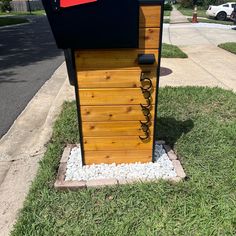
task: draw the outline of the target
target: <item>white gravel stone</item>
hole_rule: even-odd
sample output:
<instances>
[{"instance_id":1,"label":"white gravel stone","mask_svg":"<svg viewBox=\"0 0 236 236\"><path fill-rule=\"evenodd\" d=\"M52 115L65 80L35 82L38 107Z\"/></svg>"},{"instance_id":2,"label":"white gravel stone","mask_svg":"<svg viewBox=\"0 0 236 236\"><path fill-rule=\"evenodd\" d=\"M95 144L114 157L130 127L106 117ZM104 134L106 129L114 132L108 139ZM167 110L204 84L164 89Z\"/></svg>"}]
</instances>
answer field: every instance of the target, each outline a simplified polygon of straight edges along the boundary
<instances>
[{"instance_id":1,"label":"white gravel stone","mask_svg":"<svg viewBox=\"0 0 236 236\"><path fill-rule=\"evenodd\" d=\"M155 144L155 149L154 162L144 163L118 164L102 164L82 165L82 161L81 150L80 146L74 147L71 151L67 164L66 176L65 181L74 180L80 181L85 180L106 179L115 178L119 180L130 179L139 179L143 180L158 179L162 178L165 179L172 178L177 176L176 172L172 163L169 159L162 145Z\"/></svg>"}]
</instances>

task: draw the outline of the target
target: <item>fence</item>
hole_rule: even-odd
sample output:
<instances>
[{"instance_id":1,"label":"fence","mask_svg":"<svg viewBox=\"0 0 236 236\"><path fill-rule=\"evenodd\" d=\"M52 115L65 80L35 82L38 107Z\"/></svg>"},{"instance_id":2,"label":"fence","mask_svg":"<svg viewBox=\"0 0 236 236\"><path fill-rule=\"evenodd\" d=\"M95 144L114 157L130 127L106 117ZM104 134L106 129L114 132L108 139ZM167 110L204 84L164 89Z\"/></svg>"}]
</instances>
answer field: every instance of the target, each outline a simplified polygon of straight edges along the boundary
<instances>
[{"instance_id":1,"label":"fence","mask_svg":"<svg viewBox=\"0 0 236 236\"><path fill-rule=\"evenodd\" d=\"M12 11L19 12L26 12L32 10L30 11L40 10L44 9L41 1L12 1L11 4Z\"/></svg>"}]
</instances>

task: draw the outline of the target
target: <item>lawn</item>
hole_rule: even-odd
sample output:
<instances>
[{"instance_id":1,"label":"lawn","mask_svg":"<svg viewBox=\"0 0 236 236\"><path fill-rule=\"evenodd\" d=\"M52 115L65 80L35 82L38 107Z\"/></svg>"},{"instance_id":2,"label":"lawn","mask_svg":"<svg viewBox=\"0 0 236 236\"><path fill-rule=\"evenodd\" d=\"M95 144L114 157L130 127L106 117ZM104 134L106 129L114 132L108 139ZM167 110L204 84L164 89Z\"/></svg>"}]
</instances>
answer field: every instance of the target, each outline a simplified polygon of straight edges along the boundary
<instances>
[{"instance_id":1,"label":"lawn","mask_svg":"<svg viewBox=\"0 0 236 236\"><path fill-rule=\"evenodd\" d=\"M0 15L16 15L14 16L21 15L44 15L45 13L45 11L43 10L39 10L35 11L30 12L32 13L28 12L10 12L8 13L4 12L0 12Z\"/></svg>"},{"instance_id":2,"label":"lawn","mask_svg":"<svg viewBox=\"0 0 236 236\"><path fill-rule=\"evenodd\" d=\"M164 16L170 16L171 11L165 10L164 12Z\"/></svg>"},{"instance_id":3,"label":"lawn","mask_svg":"<svg viewBox=\"0 0 236 236\"><path fill-rule=\"evenodd\" d=\"M229 25L233 25L233 22L231 21L222 21L211 19L202 19L198 18L198 22L203 23L211 23L220 24ZM188 18L189 21L192 22L192 18Z\"/></svg>"},{"instance_id":4,"label":"lawn","mask_svg":"<svg viewBox=\"0 0 236 236\"><path fill-rule=\"evenodd\" d=\"M52 139L48 146L44 159L40 163L40 167L36 178L33 183L13 232L12 236L34 236L51 235L55 236L102 235L114 235L118 236L129 235L179 235L183 236L196 235L236 235L236 138L236 95L232 92L216 88L212 89L199 87L171 88L160 88L159 98L158 127L158 138L163 139L174 148L178 155L188 176L188 180L177 184L162 181L155 183L147 183L96 189L81 190L76 192L58 192L53 188L60 157L66 144L78 142L78 131L77 127L75 103L65 103L63 111L55 125Z\"/></svg>"},{"instance_id":5,"label":"lawn","mask_svg":"<svg viewBox=\"0 0 236 236\"><path fill-rule=\"evenodd\" d=\"M192 16L193 14L193 9L188 8L184 8L180 7L178 9L183 15L188 16ZM207 17L206 12L206 10L204 9L199 8L197 12L197 15L201 17Z\"/></svg>"},{"instance_id":6,"label":"lawn","mask_svg":"<svg viewBox=\"0 0 236 236\"><path fill-rule=\"evenodd\" d=\"M12 25L24 23L26 23L29 21L25 18L18 17L20 18L14 17L0 17L0 26Z\"/></svg>"},{"instance_id":7,"label":"lawn","mask_svg":"<svg viewBox=\"0 0 236 236\"><path fill-rule=\"evenodd\" d=\"M164 18L163 23L169 24L170 23L170 19L165 19Z\"/></svg>"},{"instance_id":8,"label":"lawn","mask_svg":"<svg viewBox=\"0 0 236 236\"><path fill-rule=\"evenodd\" d=\"M236 54L236 42L226 42L228 43L219 44L218 47L219 47L230 52L234 54Z\"/></svg>"},{"instance_id":9,"label":"lawn","mask_svg":"<svg viewBox=\"0 0 236 236\"><path fill-rule=\"evenodd\" d=\"M162 46L162 57L165 58L186 58L188 57L187 54L186 54L180 49L176 46L174 45L163 43Z\"/></svg>"}]
</instances>

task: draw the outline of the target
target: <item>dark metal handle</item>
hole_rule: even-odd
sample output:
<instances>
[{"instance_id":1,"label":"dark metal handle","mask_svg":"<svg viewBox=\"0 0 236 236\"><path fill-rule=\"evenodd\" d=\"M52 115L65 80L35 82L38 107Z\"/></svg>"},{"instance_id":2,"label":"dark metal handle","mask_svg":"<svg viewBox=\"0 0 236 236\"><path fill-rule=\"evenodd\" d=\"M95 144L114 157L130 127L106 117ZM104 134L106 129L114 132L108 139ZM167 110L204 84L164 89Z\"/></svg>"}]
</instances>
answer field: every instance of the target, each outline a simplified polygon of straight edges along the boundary
<instances>
[{"instance_id":1,"label":"dark metal handle","mask_svg":"<svg viewBox=\"0 0 236 236\"><path fill-rule=\"evenodd\" d=\"M140 80L141 82L141 83L145 84L143 83L148 82L147 84L149 85L146 87L141 87L146 90L151 90L153 86L152 83L151 79L146 77L143 78L142 76Z\"/></svg>"},{"instance_id":2,"label":"dark metal handle","mask_svg":"<svg viewBox=\"0 0 236 236\"><path fill-rule=\"evenodd\" d=\"M149 132L145 132L145 136L144 137L140 136L139 137L141 141L148 141L150 138L150 133Z\"/></svg>"},{"instance_id":3,"label":"dark metal handle","mask_svg":"<svg viewBox=\"0 0 236 236\"><path fill-rule=\"evenodd\" d=\"M150 115L150 111L149 106L146 107L145 105L141 104L140 105L142 109L142 113L143 111L144 116L149 116Z\"/></svg>"},{"instance_id":4,"label":"dark metal handle","mask_svg":"<svg viewBox=\"0 0 236 236\"><path fill-rule=\"evenodd\" d=\"M139 54L138 57L138 63L141 65L147 65L154 64L155 62L155 55L153 54Z\"/></svg>"},{"instance_id":5,"label":"dark metal handle","mask_svg":"<svg viewBox=\"0 0 236 236\"><path fill-rule=\"evenodd\" d=\"M142 91L143 95L146 100L147 104L140 104L142 111L146 119L146 122L140 121L142 131L144 132L145 136L139 136L140 140L144 141L148 141L146 140L150 139L150 129L149 129L151 122L150 118L151 114L150 112L151 106L151 92L153 88L152 82L150 78L146 77L144 72L142 72L140 77L140 81L142 85L140 87Z\"/></svg>"},{"instance_id":6,"label":"dark metal handle","mask_svg":"<svg viewBox=\"0 0 236 236\"><path fill-rule=\"evenodd\" d=\"M145 98L146 99L150 99L151 97L151 91L142 87L140 87Z\"/></svg>"}]
</instances>

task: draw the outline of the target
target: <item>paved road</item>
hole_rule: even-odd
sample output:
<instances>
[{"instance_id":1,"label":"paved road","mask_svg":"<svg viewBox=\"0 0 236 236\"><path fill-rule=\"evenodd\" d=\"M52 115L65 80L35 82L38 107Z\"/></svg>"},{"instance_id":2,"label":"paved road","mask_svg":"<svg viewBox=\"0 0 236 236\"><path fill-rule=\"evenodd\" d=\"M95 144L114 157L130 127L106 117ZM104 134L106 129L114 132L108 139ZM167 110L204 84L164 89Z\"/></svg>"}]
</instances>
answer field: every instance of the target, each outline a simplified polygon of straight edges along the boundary
<instances>
[{"instance_id":1,"label":"paved road","mask_svg":"<svg viewBox=\"0 0 236 236\"><path fill-rule=\"evenodd\" d=\"M45 16L31 18L33 23L25 25L6 28L0 28L0 139L8 130L14 121L26 106L31 99L45 82L50 78L53 73L63 61L63 55L62 51L57 49L46 18Z\"/></svg>"}]
</instances>

